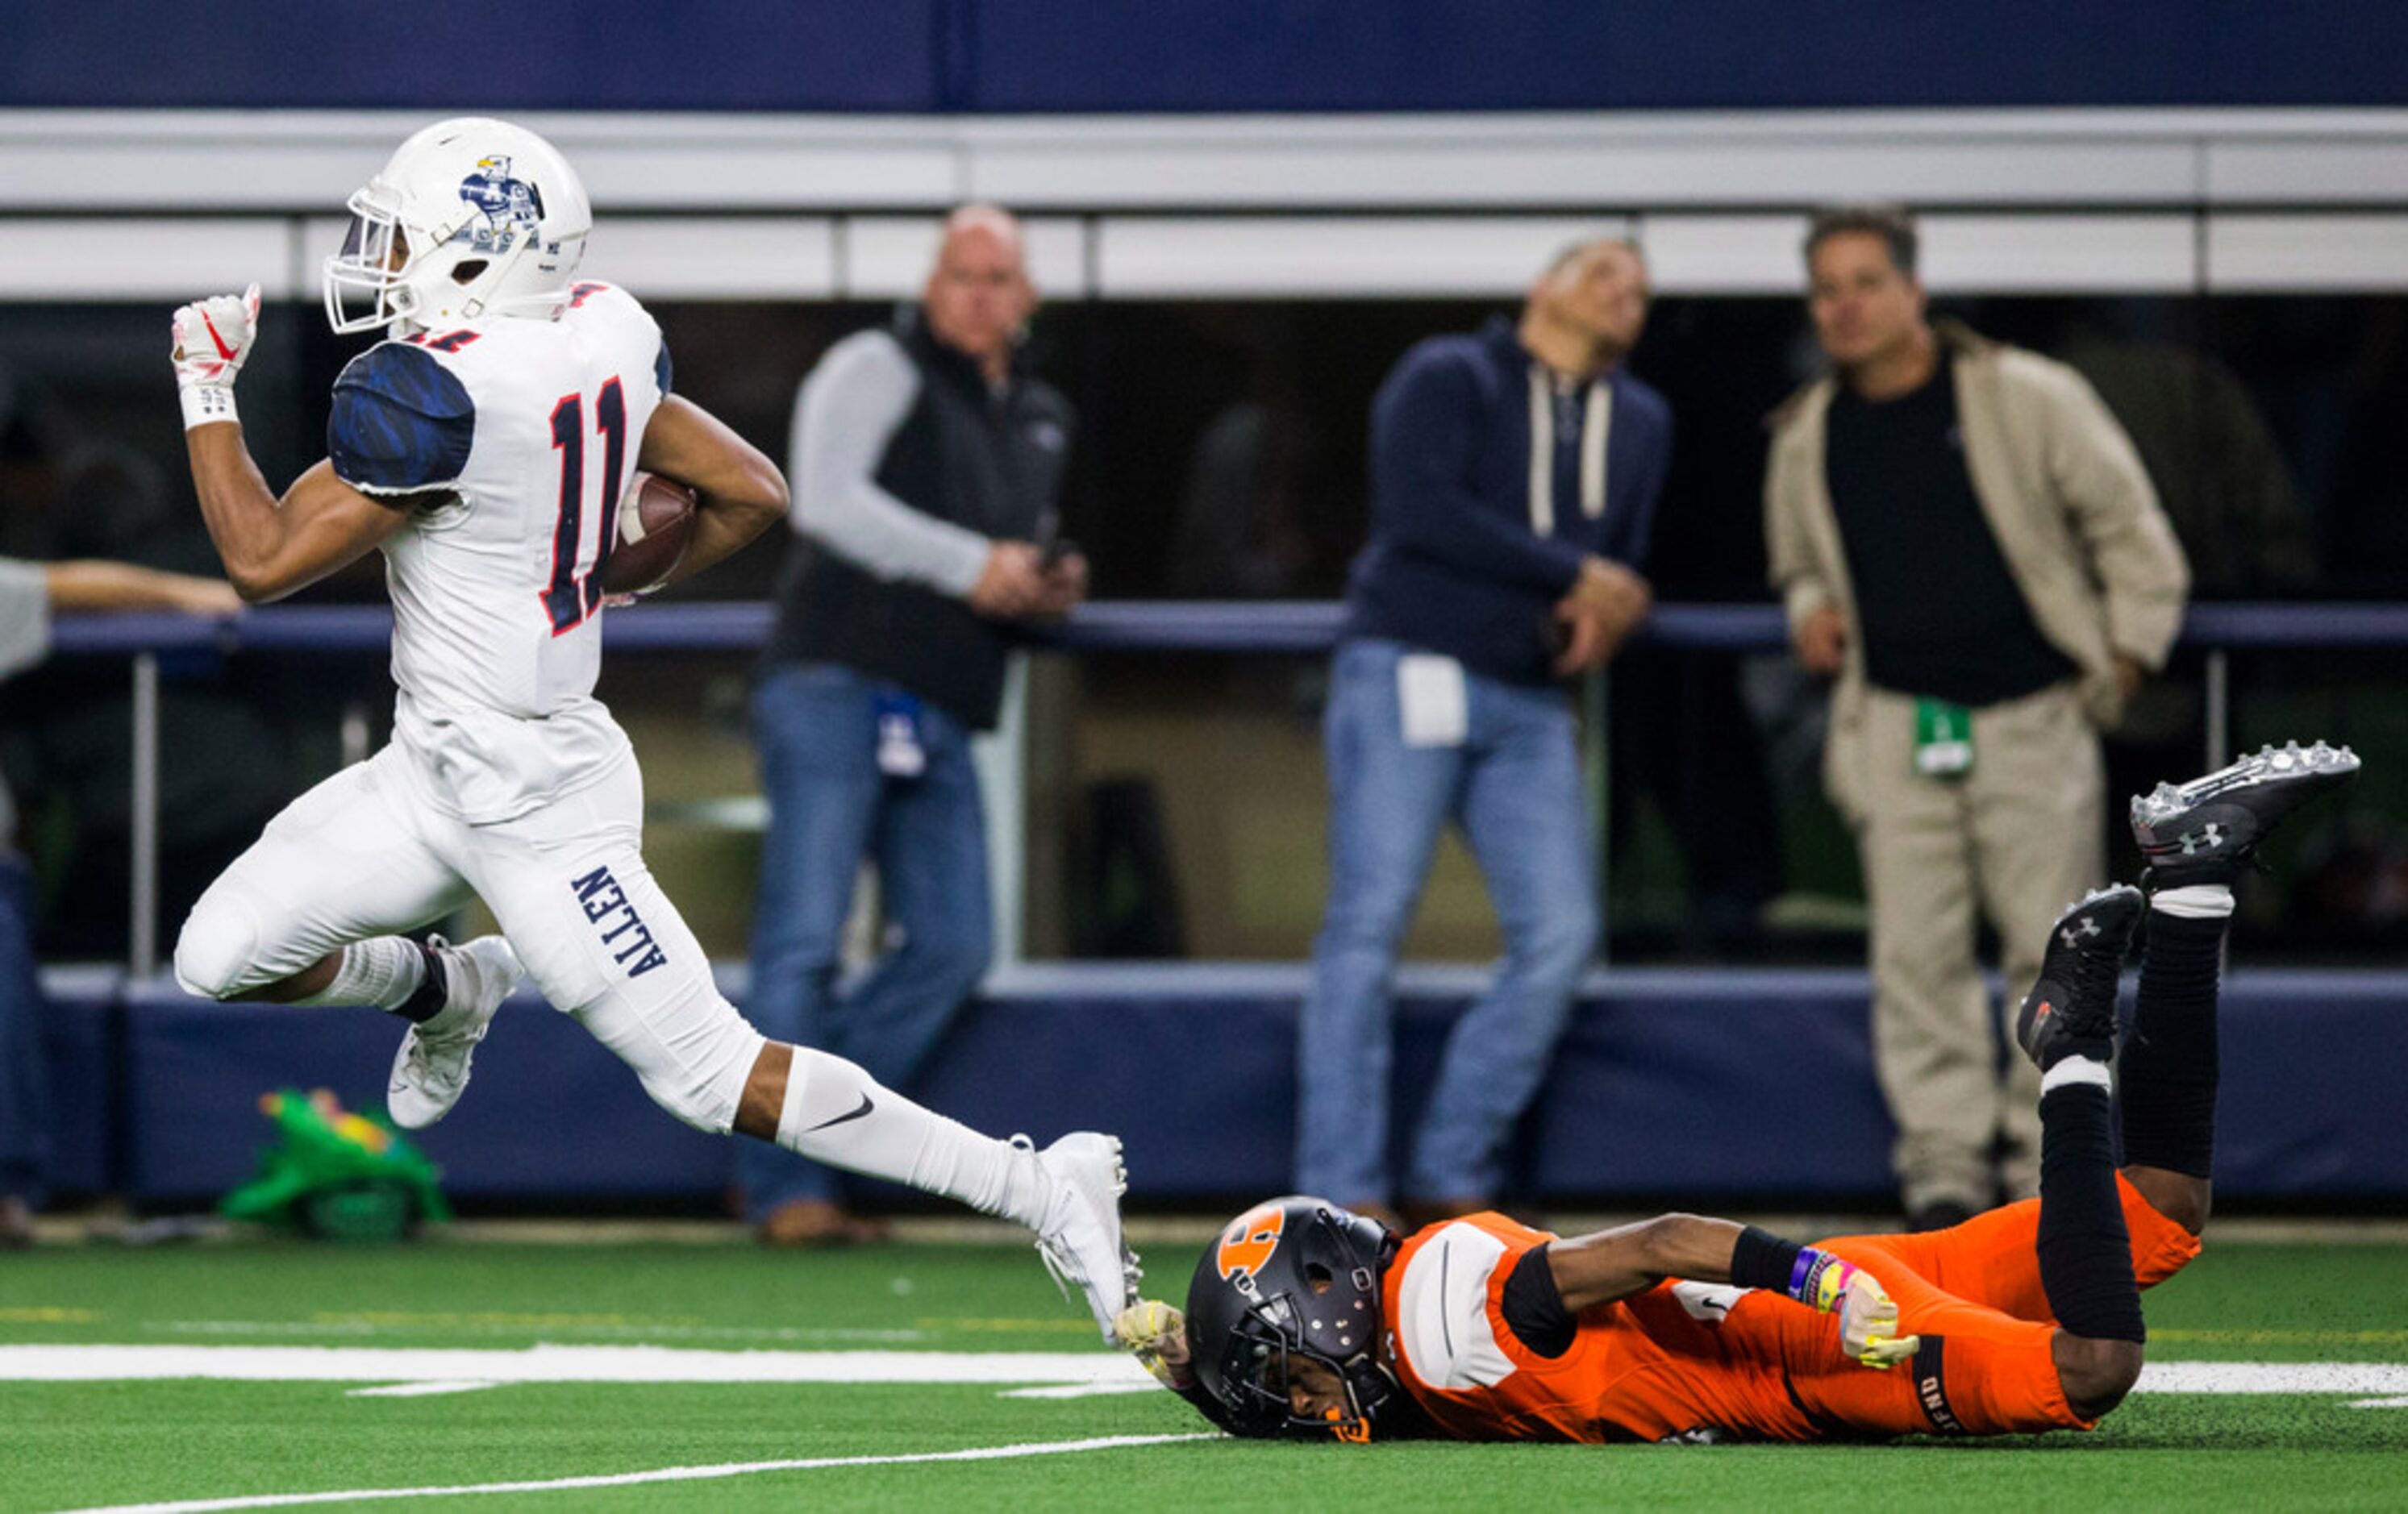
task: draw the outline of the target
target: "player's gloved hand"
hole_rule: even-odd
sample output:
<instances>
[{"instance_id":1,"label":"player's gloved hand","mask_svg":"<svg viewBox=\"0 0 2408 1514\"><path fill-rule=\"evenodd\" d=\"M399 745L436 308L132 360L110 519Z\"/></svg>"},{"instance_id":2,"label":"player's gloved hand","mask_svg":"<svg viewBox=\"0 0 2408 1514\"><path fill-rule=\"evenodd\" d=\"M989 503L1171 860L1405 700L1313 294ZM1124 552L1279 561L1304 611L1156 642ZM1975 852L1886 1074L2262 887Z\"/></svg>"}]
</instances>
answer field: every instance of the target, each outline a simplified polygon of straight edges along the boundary
<instances>
[{"instance_id":1,"label":"player's gloved hand","mask_svg":"<svg viewBox=\"0 0 2408 1514\"><path fill-rule=\"evenodd\" d=\"M242 295L222 294L179 307L172 320L172 354L187 430L202 424L236 421L234 383L255 341L260 311L260 287L254 282Z\"/></svg>"},{"instance_id":2,"label":"player's gloved hand","mask_svg":"<svg viewBox=\"0 0 2408 1514\"><path fill-rule=\"evenodd\" d=\"M1141 1300L1125 1307L1114 1320L1114 1335L1157 1379L1174 1390L1183 1389L1195 1380L1185 1335L1182 1312L1175 1307L1156 1300Z\"/></svg>"},{"instance_id":3,"label":"player's gloved hand","mask_svg":"<svg viewBox=\"0 0 2408 1514\"><path fill-rule=\"evenodd\" d=\"M1863 1269L1850 1267L1839 1302L1842 1350L1864 1365L1881 1370L1912 1359L1919 1346L1919 1335L1899 1335L1899 1308L1880 1283Z\"/></svg>"}]
</instances>

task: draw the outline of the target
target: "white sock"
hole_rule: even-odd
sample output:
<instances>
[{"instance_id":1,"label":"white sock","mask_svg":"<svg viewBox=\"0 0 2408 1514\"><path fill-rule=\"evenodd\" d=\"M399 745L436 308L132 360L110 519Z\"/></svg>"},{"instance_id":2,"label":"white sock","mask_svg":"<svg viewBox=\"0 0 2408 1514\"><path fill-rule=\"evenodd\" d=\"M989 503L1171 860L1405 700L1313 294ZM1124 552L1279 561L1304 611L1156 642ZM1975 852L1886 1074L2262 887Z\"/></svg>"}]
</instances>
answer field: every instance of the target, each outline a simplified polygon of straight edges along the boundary
<instances>
[{"instance_id":1,"label":"white sock","mask_svg":"<svg viewBox=\"0 0 2408 1514\"><path fill-rule=\"evenodd\" d=\"M2043 1096L2060 1087L2081 1085L2089 1085L2112 1092L2113 1080L2110 1066L2104 1062L2080 1055L2068 1055L2060 1060L2042 1076L2042 1093Z\"/></svg>"},{"instance_id":2,"label":"white sock","mask_svg":"<svg viewBox=\"0 0 2408 1514\"><path fill-rule=\"evenodd\" d=\"M317 994L290 1001L296 1006L337 1005L371 1007L388 1010L400 1007L423 981L425 971L423 952L417 944L400 936L381 936L352 943L343 949L342 962L328 987Z\"/></svg>"},{"instance_id":3,"label":"white sock","mask_svg":"<svg viewBox=\"0 0 2408 1514\"><path fill-rule=\"evenodd\" d=\"M2192 919L2227 919L2234 913L2235 902L2230 886L2223 884L2200 884L2162 890L2152 896L2149 907L2176 918Z\"/></svg>"},{"instance_id":4,"label":"white sock","mask_svg":"<svg viewBox=\"0 0 2408 1514\"><path fill-rule=\"evenodd\" d=\"M988 1137L884 1089L851 1062L807 1048L793 1049L776 1144L820 1163L898 1182L1037 1229L1043 1221L1053 1191L1031 1149Z\"/></svg>"}]
</instances>

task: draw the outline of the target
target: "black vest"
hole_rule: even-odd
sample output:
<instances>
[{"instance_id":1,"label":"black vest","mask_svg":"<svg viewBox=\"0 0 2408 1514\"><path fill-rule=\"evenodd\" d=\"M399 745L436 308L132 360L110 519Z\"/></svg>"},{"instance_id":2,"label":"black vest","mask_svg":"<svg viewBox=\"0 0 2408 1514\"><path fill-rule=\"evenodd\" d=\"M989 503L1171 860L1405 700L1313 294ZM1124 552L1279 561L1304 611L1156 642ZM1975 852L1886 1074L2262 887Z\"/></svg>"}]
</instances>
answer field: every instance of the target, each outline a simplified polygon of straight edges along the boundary
<instances>
[{"instance_id":1,"label":"black vest","mask_svg":"<svg viewBox=\"0 0 2408 1514\"><path fill-rule=\"evenodd\" d=\"M917 319L906 319L894 333L921 376L920 392L876 467L875 484L910 507L991 537L1034 541L1056 518L1072 416L1061 394L1017 369L1000 394L989 390L975 363L934 339ZM830 662L895 682L978 729L992 728L998 712L1011 636L1009 625L978 616L964 602L913 583L880 580L805 535L792 540L780 585L778 620L764 652L764 663Z\"/></svg>"}]
</instances>

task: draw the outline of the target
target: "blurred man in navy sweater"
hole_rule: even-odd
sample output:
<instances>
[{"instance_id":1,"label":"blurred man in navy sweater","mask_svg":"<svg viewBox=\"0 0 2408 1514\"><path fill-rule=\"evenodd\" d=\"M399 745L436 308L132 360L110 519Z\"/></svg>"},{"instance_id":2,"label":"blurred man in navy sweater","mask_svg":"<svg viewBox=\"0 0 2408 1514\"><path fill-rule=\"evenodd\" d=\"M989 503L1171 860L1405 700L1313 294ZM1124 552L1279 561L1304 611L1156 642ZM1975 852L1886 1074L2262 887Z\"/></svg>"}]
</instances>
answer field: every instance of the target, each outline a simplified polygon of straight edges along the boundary
<instances>
[{"instance_id":1,"label":"blurred man in navy sweater","mask_svg":"<svg viewBox=\"0 0 2408 1514\"><path fill-rule=\"evenodd\" d=\"M1430 338L1405 354L1375 397L1371 430L1372 533L1352 568L1345 631L1334 663L1325 736L1331 797L1331 889L1300 1028L1297 1186L1360 1212L1389 1213L1393 1193L1426 1218L1488 1208L1498 1186L1500 1146L1539 1083L1600 921L1570 698L1558 681L1603 666L1650 608L1650 591L1639 573L1670 454L1670 412L1661 395L1620 368L1644 325L1649 293L1643 261L1629 242L1599 238L1568 248L1535 279L1517 324L1498 318L1474 335ZM1488 880L1508 946L1495 983L1455 1026L1399 1190L1387 1170L1392 969L1441 830L1450 819L1460 825Z\"/></svg>"}]
</instances>

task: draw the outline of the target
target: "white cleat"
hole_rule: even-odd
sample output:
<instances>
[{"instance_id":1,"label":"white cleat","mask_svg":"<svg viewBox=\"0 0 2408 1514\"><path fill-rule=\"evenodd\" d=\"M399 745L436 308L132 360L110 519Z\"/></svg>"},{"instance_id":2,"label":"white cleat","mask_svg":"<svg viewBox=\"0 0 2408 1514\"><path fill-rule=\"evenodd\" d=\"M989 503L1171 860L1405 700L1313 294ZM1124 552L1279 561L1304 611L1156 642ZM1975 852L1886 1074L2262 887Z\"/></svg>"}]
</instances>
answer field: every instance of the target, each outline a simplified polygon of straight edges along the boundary
<instances>
[{"instance_id":1,"label":"white cleat","mask_svg":"<svg viewBox=\"0 0 2408 1514\"><path fill-rule=\"evenodd\" d=\"M1064 1136L1036 1154L1038 1163L1054 1185L1037 1243L1041 1258L1067 1297L1071 1284L1081 1289L1107 1344L1118 1344L1113 1321L1138 1297L1139 1262L1124 1239L1118 1202L1126 1183L1120 1139L1096 1132L1076 1132Z\"/></svg>"},{"instance_id":2,"label":"white cleat","mask_svg":"<svg viewBox=\"0 0 2408 1514\"><path fill-rule=\"evenodd\" d=\"M456 1103L467 1083L475 1047L486 1035L494 1015L524 972L515 951L501 936L488 936L453 948L437 936L428 942L446 975L448 993L445 1007L427 1021L410 1026L394 1062L388 1088L388 1110L396 1126L420 1130L440 1120Z\"/></svg>"}]
</instances>

